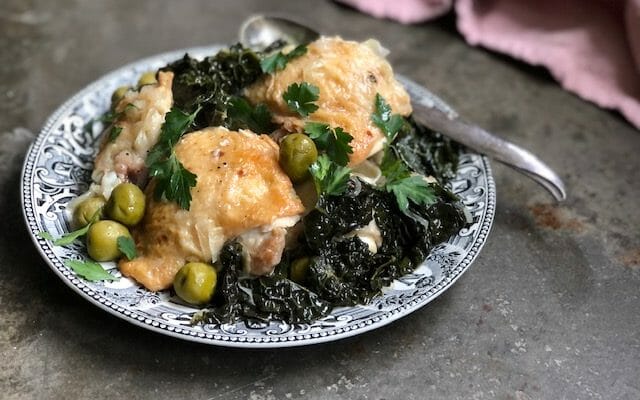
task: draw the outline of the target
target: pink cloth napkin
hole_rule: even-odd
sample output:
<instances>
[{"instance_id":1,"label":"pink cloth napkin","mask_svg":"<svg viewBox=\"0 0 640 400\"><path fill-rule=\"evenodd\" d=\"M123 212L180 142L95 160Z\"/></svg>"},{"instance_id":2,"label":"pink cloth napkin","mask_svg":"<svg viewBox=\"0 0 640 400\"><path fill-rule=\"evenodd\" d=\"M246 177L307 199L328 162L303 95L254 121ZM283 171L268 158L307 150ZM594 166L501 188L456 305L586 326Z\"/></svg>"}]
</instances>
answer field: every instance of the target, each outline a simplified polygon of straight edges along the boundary
<instances>
[{"instance_id":1,"label":"pink cloth napkin","mask_svg":"<svg viewBox=\"0 0 640 400\"><path fill-rule=\"evenodd\" d=\"M478 45L507 54L531 64L545 66L564 88L604 108L617 109L636 127L640 128L640 0L456 0L338 0L379 18L389 18L404 23L415 23L431 19L447 13L452 7L456 11L458 29L470 44Z\"/></svg>"}]
</instances>

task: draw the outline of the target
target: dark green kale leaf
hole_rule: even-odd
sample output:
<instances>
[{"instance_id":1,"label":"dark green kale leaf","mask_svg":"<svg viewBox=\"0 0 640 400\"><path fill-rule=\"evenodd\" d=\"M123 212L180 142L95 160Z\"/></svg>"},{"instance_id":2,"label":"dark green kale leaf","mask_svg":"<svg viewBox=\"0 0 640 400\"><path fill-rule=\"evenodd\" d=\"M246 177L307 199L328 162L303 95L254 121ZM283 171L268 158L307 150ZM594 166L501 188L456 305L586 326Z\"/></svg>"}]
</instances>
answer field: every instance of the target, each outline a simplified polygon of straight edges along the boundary
<instances>
[{"instance_id":1,"label":"dark green kale leaf","mask_svg":"<svg viewBox=\"0 0 640 400\"><path fill-rule=\"evenodd\" d=\"M219 265L222 267L218 273L218 281L216 291L210 307L194 317L193 323L201 322L212 324L232 323L243 316L247 308L251 308L251 303L248 294L241 288L239 278L243 272L242 246L236 241L225 244L219 255Z\"/></svg>"},{"instance_id":2,"label":"dark green kale leaf","mask_svg":"<svg viewBox=\"0 0 640 400\"><path fill-rule=\"evenodd\" d=\"M228 126L228 117L227 112L229 100L232 96L238 95L243 88L254 82L263 75L260 64L260 56L251 50L237 44L223 50L214 55L199 61L186 54L183 58L166 66L162 70L175 72L172 87L175 107L190 113L201 107L203 112L199 113L192 129L197 130L209 126Z\"/></svg>"},{"instance_id":3,"label":"dark green kale leaf","mask_svg":"<svg viewBox=\"0 0 640 400\"><path fill-rule=\"evenodd\" d=\"M411 170L425 176L434 176L441 182L445 183L454 178L456 173L461 146L443 135L417 124L413 119L409 118L407 122L400 131L395 141L391 146L399 158L402 159Z\"/></svg>"},{"instance_id":4,"label":"dark green kale leaf","mask_svg":"<svg viewBox=\"0 0 640 400\"><path fill-rule=\"evenodd\" d=\"M242 271L242 246L237 242L232 242L225 245L221 252L219 262L221 269L219 273L219 283L211 307L196 315L193 322L214 323L231 323L241 318L249 320L267 321L274 319L282 320L291 323L308 323L328 314L331 309L331 304L314 293L288 279L289 258L285 255L273 274L257 278L240 278Z\"/></svg>"},{"instance_id":5,"label":"dark green kale leaf","mask_svg":"<svg viewBox=\"0 0 640 400\"><path fill-rule=\"evenodd\" d=\"M435 202L429 206L410 204L407 212L400 210L394 195L380 190L357 179L351 179L344 195L330 197L322 196L318 202L319 206L304 218L304 244L308 255L312 256L307 280L309 288L335 305L347 305L366 302L379 293L380 289L395 279L411 271L423 262L431 248L444 240L467 224L464 207L450 192L436 184L433 187ZM371 253L365 243L354 237L349 237L348 233L369 223L373 217L382 235L382 243L375 254Z\"/></svg>"},{"instance_id":6,"label":"dark green kale leaf","mask_svg":"<svg viewBox=\"0 0 640 400\"><path fill-rule=\"evenodd\" d=\"M236 130L239 129L249 129L256 133L271 133L275 128L275 124L272 123L272 115L268 108L263 104L259 104L255 107L252 107L247 100L241 97L234 96L229 99L228 120L229 128Z\"/></svg>"}]
</instances>

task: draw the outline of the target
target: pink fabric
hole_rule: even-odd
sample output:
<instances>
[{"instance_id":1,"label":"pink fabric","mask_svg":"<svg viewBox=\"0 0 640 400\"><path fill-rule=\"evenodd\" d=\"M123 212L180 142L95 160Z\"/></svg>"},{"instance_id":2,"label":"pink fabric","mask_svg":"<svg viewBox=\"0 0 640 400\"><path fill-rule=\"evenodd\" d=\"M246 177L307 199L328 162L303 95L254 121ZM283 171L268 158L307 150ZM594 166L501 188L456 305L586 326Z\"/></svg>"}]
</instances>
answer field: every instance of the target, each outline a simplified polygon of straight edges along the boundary
<instances>
[{"instance_id":1,"label":"pink fabric","mask_svg":"<svg viewBox=\"0 0 640 400\"><path fill-rule=\"evenodd\" d=\"M602 107L618 110L632 123L640 129L640 0L457 0L453 6L457 15L457 28L471 45L478 45L507 54L531 64L545 66L563 87ZM419 0L339 0L345 3L380 18L385 17L408 23L424 21L443 14L451 7L453 1Z\"/></svg>"}]
</instances>

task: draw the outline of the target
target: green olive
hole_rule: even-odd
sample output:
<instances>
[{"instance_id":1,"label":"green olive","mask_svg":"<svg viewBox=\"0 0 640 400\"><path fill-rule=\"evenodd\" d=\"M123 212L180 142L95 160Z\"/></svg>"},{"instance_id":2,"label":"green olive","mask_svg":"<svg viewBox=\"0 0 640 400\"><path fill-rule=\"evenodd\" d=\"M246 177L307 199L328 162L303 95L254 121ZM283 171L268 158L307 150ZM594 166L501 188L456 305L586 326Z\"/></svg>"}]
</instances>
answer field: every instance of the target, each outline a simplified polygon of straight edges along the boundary
<instances>
[{"instance_id":1,"label":"green olive","mask_svg":"<svg viewBox=\"0 0 640 400\"><path fill-rule=\"evenodd\" d=\"M134 226L141 220L144 215L145 209L145 195L139 187L131 183L121 183L114 188L108 201L105 210L108 216L113 219L128 226Z\"/></svg>"},{"instance_id":2,"label":"green olive","mask_svg":"<svg viewBox=\"0 0 640 400\"><path fill-rule=\"evenodd\" d=\"M176 293L179 297L190 304L199 305L209 303L214 294L217 282L217 273L214 267L209 264L197 262L190 262L185 265L179 270L174 279L173 285Z\"/></svg>"},{"instance_id":3,"label":"green olive","mask_svg":"<svg viewBox=\"0 0 640 400\"><path fill-rule=\"evenodd\" d=\"M138 88L141 88L142 86L154 84L157 82L156 76L156 72L154 71L150 71L143 73L140 77L137 84Z\"/></svg>"},{"instance_id":4,"label":"green olive","mask_svg":"<svg viewBox=\"0 0 640 400\"><path fill-rule=\"evenodd\" d=\"M299 284L303 283L306 279L308 272L310 264L310 260L308 257L305 257L294 260L292 263L291 262L289 276L290 274L290 279Z\"/></svg>"},{"instance_id":5,"label":"green olive","mask_svg":"<svg viewBox=\"0 0 640 400\"><path fill-rule=\"evenodd\" d=\"M316 160L318 156L317 150L313 140L304 134L296 133L285 137L280 144L280 155L279 162L283 169L294 183L298 183L304 181L309 175L308 169Z\"/></svg>"},{"instance_id":6,"label":"green olive","mask_svg":"<svg viewBox=\"0 0 640 400\"><path fill-rule=\"evenodd\" d=\"M119 86L113 93L111 98L112 104L115 107L117 104L131 88L130 86Z\"/></svg>"},{"instance_id":7,"label":"green olive","mask_svg":"<svg viewBox=\"0 0 640 400\"><path fill-rule=\"evenodd\" d=\"M99 196L93 196L95 197L90 197L83 201L78 205L76 207L73 214L73 222L76 227L79 228L83 227L89 224L96 215L98 216L98 219L102 218L103 213L103 209L106 203L103 197Z\"/></svg>"},{"instance_id":8,"label":"green olive","mask_svg":"<svg viewBox=\"0 0 640 400\"><path fill-rule=\"evenodd\" d=\"M122 236L132 238L129 230L123 225L117 222L108 220L102 220L92 224L87 233L87 249L90 257L97 261L113 261L123 255L118 247L117 239Z\"/></svg>"}]
</instances>

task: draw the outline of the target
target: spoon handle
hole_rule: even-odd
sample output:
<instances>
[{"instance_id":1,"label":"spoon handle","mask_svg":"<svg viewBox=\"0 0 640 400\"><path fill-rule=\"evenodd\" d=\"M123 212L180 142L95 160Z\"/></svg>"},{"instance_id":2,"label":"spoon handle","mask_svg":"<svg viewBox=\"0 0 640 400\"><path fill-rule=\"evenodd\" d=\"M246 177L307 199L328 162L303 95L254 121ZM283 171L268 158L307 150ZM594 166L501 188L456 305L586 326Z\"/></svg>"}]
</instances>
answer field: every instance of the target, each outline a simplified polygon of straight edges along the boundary
<instances>
[{"instance_id":1,"label":"spoon handle","mask_svg":"<svg viewBox=\"0 0 640 400\"><path fill-rule=\"evenodd\" d=\"M512 143L497 137L477 126L466 123L458 119L451 119L445 112L417 103L413 109L413 115L416 121L436 131L440 132L454 140L470 148L486 155L507 165L524 174L541 185L551 193L558 202L566 199L566 191L563 183L556 173L537 157L530 152Z\"/></svg>"}]
</instances>

